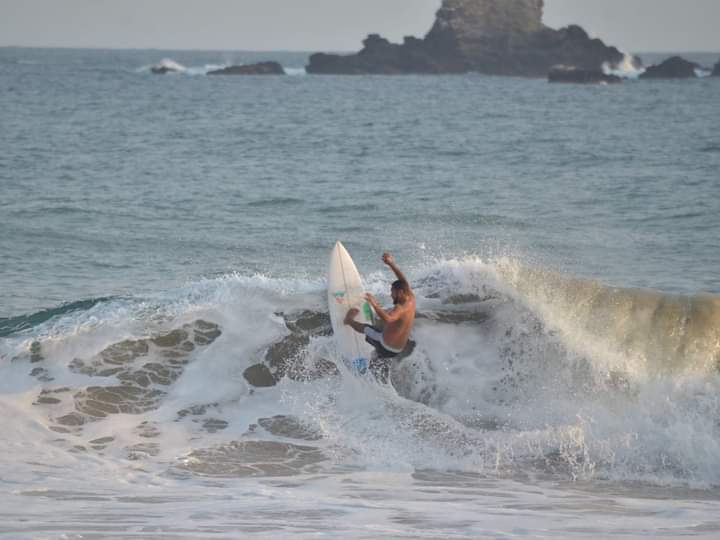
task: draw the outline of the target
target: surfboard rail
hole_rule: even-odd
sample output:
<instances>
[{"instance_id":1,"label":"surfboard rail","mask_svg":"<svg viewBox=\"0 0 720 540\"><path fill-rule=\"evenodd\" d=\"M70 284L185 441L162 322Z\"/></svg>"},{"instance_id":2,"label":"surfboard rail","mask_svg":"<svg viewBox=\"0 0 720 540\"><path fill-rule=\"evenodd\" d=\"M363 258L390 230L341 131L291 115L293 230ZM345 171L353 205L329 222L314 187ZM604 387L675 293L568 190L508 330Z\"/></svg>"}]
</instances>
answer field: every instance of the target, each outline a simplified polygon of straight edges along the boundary
<instances>
[{"instance_id":1,"label":"surfboard rail","mask_svg":"<svg viewBox=\"0 0 720 540\"><path fill-rule=\"evenodd\" d=\"M362 373L367 370L372 352L372 347L365 341L365 337L344 323L345 316L350 309L355 308L359 310L355 320L362 324L373 325L372 309L365 299L365 290L363 286L361 277L352 258L347 250L341 242L337 241L331 253L328 268L328 307L335 341L338 353L347 367L354 371Z\"/></svg>"}]
</instances>

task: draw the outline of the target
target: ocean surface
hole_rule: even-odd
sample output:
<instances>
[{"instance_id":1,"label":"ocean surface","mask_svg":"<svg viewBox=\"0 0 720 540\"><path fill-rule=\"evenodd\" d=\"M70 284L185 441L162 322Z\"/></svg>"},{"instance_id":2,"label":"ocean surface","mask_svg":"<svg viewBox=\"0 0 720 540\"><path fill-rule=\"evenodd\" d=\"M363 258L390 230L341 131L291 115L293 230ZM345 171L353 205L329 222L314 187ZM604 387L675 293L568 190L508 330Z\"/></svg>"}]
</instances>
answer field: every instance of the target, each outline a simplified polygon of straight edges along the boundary
<instances>
[{"instance_id":1,"label":"ocean surface","mask_svg":"<svg viewBox=\"0 0 720 540\"><path fill-rule=\"evenodd\" d=\"M480 76L305 76L306 53L0 49L0 537L9 539L454 538L719 538L720 525L720 79L639 81L610 86L551 85L542 80ZM351 251L368 289L387 304L391 275L380 259L389 250L408 275L419 299L414 352L392 366L391 385L352 375L337 359L326 309L327 256L338 239ZM207 77L213 67L275 59L286 67L287 77ZM149 67L162 63L180 72L153 76ZM720 54L687 56L711 67Z\"/></svg>"}]
</instances>

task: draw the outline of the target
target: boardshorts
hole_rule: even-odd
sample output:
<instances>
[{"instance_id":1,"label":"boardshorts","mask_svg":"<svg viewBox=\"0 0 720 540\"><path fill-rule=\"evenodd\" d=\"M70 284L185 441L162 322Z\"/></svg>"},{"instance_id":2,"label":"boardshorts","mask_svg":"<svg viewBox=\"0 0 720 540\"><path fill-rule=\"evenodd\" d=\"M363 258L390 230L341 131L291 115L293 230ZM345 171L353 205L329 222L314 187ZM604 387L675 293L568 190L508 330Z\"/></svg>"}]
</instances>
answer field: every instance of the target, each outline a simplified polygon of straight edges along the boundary
<instances>
[{"instance_id":1,"label":"boardshorts","mask_svg":"<svg viewBox=\"0 0 720 540\"><path fill-rule=\"evenodd\" d=\"M370 370L380 382L387 383L389 379L391 360L395 358L399 359L409 355L414 350L415 344L413 341L409 340L405 348L400 350L388 346L383 342L382 333L378 328L366 325L364 329L364 333L366 337L366 341L376 349L377 356L371 359L369 363Z\"/></svg>"},{"instance_id":2,"label":"boardshorts","mask_svg":"<svg viewBox=\"0 0 720 540\"><path fill-rule=\"evenodd\" d=\"M364 329L364 333L366 337L366 341L376 349L379 358L394 358L403 352L403 349L396 349L388 346L384 343L382 332L376 328L368 325Z\"/></svg>"}]
</instances>

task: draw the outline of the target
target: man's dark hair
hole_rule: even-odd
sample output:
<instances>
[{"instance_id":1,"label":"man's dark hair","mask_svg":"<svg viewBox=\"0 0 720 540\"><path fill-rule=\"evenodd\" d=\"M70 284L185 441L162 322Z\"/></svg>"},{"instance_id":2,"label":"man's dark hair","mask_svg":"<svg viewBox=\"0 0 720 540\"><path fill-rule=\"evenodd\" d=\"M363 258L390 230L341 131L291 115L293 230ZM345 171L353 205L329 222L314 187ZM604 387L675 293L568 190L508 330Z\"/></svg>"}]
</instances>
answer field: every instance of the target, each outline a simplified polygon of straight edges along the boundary
<instances>
[{"instance_id":1,"label":"man's dark hair","mask_svg":"<svg viewBox=\"0 0 720 540\"><path fill-rule=\"evenodd\" d=\"M407 281L401 280L397 280L392 283L391 288L394 290L398 290L402 291L407 294L409 293L409 285Z\"/></svg>"}]
</instances>

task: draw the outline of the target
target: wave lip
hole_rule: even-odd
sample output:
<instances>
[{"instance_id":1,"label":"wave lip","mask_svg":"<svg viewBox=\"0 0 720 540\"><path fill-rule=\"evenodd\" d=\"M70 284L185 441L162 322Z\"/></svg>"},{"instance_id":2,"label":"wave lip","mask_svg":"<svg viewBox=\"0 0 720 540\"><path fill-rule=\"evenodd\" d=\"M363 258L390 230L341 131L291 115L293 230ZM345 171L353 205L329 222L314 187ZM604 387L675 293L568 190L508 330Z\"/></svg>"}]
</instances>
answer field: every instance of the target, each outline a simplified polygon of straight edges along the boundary
<instances>
[{"instance_id":1,"label":"wave lip","mask_svg":"<svg viewBox=\"0 0 720 540\"><path fill-rule=\"evenodd\" d=\"M711 373L718 369L720 361L720 296L706 294L685 296L669 294L654 290L611 287L594 281L569 278L553 272L510 265L499 265L499 270L527 305L531 306L548 326L560 332L568 346L593 359L599 367L623 369L637 377L645 378L684 373Z\"/></svg>"}]
</instances>

